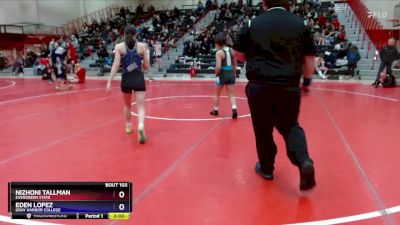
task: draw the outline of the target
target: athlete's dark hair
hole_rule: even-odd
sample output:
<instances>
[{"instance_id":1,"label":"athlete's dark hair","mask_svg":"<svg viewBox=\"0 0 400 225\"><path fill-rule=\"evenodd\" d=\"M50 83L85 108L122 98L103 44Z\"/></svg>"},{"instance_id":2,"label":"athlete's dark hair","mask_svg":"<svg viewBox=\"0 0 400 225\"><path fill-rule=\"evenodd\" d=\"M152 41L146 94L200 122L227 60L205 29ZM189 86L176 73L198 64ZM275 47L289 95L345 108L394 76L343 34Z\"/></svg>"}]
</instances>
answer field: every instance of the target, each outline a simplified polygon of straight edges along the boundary
<instances>
[{"instance_id":1,"label":"athlete's dark hair","mask_svg":"<svg viewBox=\"0 0 400 225\"><path fill-rule=\"evenodd\" d=\"M215 43L221 45L221 46L226 45L227 39L227 34L223 32L218 33L215 37Z\"/></svg>"},{"instance_id":2,"label":"athlete's dark hair","mask_svg":"<svg viewBox=\"0 0 400 225\"><path fill-rule=\"evenodd\" d=\"M131 25L127 25L124 32L125 34L125 42L126 46L130 49L133 49L135 45L136 41L136 38L134 36L136 33L136 29L135 27Z\"/></svg>"}]
</instances>

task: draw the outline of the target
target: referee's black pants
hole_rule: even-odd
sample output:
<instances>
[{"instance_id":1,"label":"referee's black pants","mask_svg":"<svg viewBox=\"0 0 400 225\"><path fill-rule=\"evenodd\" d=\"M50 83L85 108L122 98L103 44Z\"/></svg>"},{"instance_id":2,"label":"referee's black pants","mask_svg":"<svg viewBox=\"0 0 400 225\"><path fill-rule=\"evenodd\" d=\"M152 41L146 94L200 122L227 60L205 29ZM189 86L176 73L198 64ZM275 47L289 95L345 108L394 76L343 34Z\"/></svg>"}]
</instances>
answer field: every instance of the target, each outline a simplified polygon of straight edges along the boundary
<instances>
[{"instance_id":1,"label":"referee's black pants","mask_svg":"<svg viewBox=\"0 0 400 225\"><path fill-rule=\"evenodd\" d=\"M259 161L263 172L270 173L274 170L275 157L277 153L277 148L273 138L273 128L276 127L286 142L287 155L291 163L299 167L304 161L311 160L308 153L306 139L304 131L300 126L298 122L298 117L300 108L301 96L300 88L294 87L290 88L281 86L275 86L259 83L249 82L246 87L246 94L248 98L248 103L250 108L253 126L256 140L256 144Z\"/></svg>"}]
</instances>

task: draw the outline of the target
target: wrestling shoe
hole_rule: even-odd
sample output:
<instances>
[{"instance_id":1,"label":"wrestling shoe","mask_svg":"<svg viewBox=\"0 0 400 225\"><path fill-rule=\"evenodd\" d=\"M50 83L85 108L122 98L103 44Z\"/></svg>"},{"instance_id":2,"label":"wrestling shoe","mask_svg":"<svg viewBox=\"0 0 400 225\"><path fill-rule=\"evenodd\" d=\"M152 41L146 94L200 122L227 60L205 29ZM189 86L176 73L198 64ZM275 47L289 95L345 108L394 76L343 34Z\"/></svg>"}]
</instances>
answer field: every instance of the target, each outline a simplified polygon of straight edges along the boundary
<instances>
[{"instance_id":1,"label":"wrestling shoe","mask_svg":"<svg viewBox=\"0 0 400 225\"><path fill-rule=\"evenodd\" d=\"M126 134L132 134L133 132L132 125L130 124L126 124L125 126L125 130Z\"/></svg>"},{"instance_id":2,"label":"wrestling shoe","mask_svg":"<svg viewBox=\"0 0 400 225\"><path fill-rule=\"evenodd\" d=\"M146 142L146 138L144 130L144 127L143 126L139 126L138 131L138 140L140 144L144 144Z\"/></svg>"},{"instance_id":3,"label":"wrestling shoe","mask_svg":"<svg viewBox=\"0 0 400 225\"><path fill-rule=\"evenodd\" d=\"M233 119L237 119L238 117L237 109L233 109L232 112L232 117Z\"/></svg>"},{"instance_id":4,"label":"wrestling shoe","mask_svg":"<svg viewBox=\"0 0 400 225\"><path fill-rule=\"evenodd\" d=\"M214 108L210 113L210 115L216 116L220 115L219 114L218 110L214 110Z\"/></svg>"}]
</instances>

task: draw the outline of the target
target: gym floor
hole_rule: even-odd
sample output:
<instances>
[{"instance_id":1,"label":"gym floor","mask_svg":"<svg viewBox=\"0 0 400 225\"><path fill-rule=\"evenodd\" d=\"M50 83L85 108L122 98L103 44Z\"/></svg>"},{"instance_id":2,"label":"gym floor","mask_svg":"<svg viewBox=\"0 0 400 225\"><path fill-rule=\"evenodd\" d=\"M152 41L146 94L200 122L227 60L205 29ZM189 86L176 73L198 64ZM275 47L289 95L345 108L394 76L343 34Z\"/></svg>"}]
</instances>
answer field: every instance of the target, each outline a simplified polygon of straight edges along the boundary
<instances>
[{"instance_id":1,"label":"gym floor","mask_svg":"<svg viewBox=\"0 0 400 225\"><path fill-rule=\"evenodd\" d=\"M87 80L86 84L76 85L72 91L55 92L53 85L39 79L1 77L0 82L0 204L0 224L29 224L8 219L7 206L7 183L11 181L133 181L134 210L129 221L89 220L48 220L30 224L125 224L148 225L252 225L287 224L400 224L400 129L400 88L376 88L356 82L315 82L309 94L303 97L300 122L306 131L311 156L315 162L317 187L309 192L299 192L299 172L286 158L284 142L280 136L276 134L278 149L275 180L267 181L260 178L253 170L257 160L254 137L244 89L245 82L238 83L235 91L240 117L237 121L229 118L231 111L228 99L224 96L221 101L221 116L216 118L209 115L215 86L212 81L158 81L147 83L146 120L147 143L143 145L138 144L136 132L132 135L125 135L121 93L118 80L113 83L113 91L109 94L105 93L105 80ZM134 105L133 114L137 111Z\"/></svg>"}]
</instances>

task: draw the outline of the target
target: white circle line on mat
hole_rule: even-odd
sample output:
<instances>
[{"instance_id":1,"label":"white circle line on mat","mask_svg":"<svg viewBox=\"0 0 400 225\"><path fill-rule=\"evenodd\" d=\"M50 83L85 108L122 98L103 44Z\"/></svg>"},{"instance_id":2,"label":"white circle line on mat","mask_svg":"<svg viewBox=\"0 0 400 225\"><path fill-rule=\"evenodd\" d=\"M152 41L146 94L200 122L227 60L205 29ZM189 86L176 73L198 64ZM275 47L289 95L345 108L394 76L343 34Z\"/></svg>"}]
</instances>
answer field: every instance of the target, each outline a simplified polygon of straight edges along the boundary
<instances>
[{"instance_id":1,"label":"white circle line on mat","mask_svg":"<svg viewBox=\"0 0 400 225\"><path fill-rule=\"evenodd\" d=\"M175 118L161 117L149 116L145 116L146 119L162 120L169 121L209 121L224 120L231 119L231 117L224 117L204 118ZM145 102L152 101L165 99L182 98L211 98L215 96L201 95L190 95L188 96L166 96L154 98L146 99ZM250 117L250 114L244 114L246 115L241 115L237 117L239 118L243 118ZM247 98L243 97L235 97L236 99L247 100ZM138 116L138 114L132 112L130 113L134 116ZM223 98L227 98L227 96L220 96ZM136 102L133 102L132 105L136 105Z\"/></svg>"},{"instance_id":2,"label":"white circle line on mat","mask_svg":"<svg viewBox=\"0 0 400 225\"><path fill-rule=\"evenodd\" d=\"M5 81L9 83L10 83L10 84L6 86L0 87L0 89L5 89L16 85L16 82L14 81L6 80L2 80L0 81Z\"/></svg>"},{"instance_id":3,"label":"white circle line on mat","mask_svg":"<svg viewBox=\"0 0 400 225\"><path fill-rule=\"evenodd\" d=\"M397 102L399 102L400 100L392 98L381 96L369 94L359 92L355 92L342 90L334 89L320 88L312 87L312 89L324 91L328 91L341 93L345 93L357 95L369 97L381 99Z\"/></svg>"},{"instance_id":4,"label":"white circle line on mat","mask_svg":"<svg viewBox=\"0 0 400 225\"><path fill-rule=\"evenodd\" d=\"M392 214L400 212L400 204L399 206L395 206L384 210L380 210L367 213L359 214L351 216L342 217L331 219L316 221L307 222L287 224L288 225L318 225L337 224L346 223L358 221L375 218L378 217L385 215Z\"/></svg>"}]
</instances>

